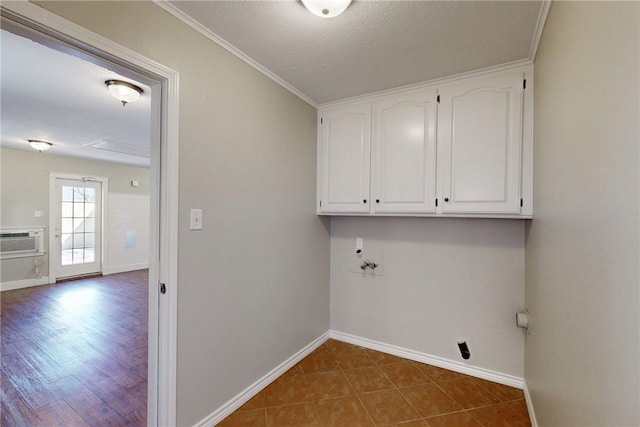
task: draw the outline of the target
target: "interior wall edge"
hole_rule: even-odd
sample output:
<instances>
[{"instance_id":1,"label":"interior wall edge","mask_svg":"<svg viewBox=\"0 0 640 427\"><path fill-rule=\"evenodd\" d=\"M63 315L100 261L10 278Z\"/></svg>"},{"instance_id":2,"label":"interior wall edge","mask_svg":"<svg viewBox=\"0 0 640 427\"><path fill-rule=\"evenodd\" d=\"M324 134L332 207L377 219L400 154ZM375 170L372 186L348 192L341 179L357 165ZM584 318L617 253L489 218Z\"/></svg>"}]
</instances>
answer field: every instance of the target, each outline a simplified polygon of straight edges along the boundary
<instances>
[{"instance_id":1,"label":"interior wall edge","mask_svg":"<svg viewBox=\"0 0 640 427\"><path fill-rule=\"evenodd\" d=\"M195 427L213 427L239 408L286 372L328 340L330 336L330 331L327 331L314 340L255 382L239 393L220 407L195 424Z\"/></svg>"}]
</instances>

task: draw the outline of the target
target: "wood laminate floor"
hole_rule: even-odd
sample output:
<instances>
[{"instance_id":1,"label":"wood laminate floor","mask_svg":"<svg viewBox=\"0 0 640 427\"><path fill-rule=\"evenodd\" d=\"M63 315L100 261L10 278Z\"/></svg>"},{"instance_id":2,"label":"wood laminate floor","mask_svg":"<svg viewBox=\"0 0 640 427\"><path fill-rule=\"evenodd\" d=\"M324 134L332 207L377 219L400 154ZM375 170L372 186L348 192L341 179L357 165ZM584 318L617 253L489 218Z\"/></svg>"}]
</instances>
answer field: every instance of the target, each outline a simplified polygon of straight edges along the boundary
<instances>
[{"instance_id":1,"label":"wood laminate floor","mask_svg":"<svg viewBox=\"0 0 640 427\"><path fill-rule=\"evenodd\" d=\"M131 272L4 292L0 293L1 317L1 393L0 426L146 426L148 324L148 270Z\"/></svg>"}]
</instances>

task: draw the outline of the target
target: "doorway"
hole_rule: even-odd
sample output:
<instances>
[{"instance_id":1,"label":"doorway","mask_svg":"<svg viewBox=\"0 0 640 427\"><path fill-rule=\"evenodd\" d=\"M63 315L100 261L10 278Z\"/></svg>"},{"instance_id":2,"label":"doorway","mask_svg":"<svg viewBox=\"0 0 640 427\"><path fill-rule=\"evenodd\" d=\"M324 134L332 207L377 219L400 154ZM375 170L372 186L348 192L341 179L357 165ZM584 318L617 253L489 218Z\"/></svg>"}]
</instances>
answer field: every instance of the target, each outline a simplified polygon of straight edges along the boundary
<instances>
[{"instance_id":1,"label":"doorway","mask_svg":"<svg viewBox=\"0 0 640 427\"><path fill-rule=\"evenodd\" d=\"M53 190L50 194L50 228L52 232L50 242L49 272L50 282L52 277L56 279L84 276L102 273L102 263L103 199L103 186L108 185L108 178L104 177L99 178L93 177L70 176L66 178L58 174L50 174L50 186Z\"/></svg>"},{"instance_id":2,"label":"doorway","mask_svg":"<svg viewBox=\"0 0 640 427\"><path fill-rule=\"evenodd\" d=\"M151 108L154 122L151 139L151 173L150 198L151 202L149 278L148 285L148 315L149 325L147 337L149 341L147 425L175 425L175 369L176 363L177 229L178 107L177 94L178 76L176 72L165 67L27 2L11 2L2 4L1 11L3 29L34 39L43 44L106 67L145 84L151 88ZM78 238L78 246L70 245L72 265L75 255L82 248L82 260L91 257L91 250ZM60 231L62 235L62 218L61 214ZM160 287L165 291L160 298ZM74 221L76 216L65 217ZM83 233L86 239L86 224Z\"/></svg>"}]
</instances>

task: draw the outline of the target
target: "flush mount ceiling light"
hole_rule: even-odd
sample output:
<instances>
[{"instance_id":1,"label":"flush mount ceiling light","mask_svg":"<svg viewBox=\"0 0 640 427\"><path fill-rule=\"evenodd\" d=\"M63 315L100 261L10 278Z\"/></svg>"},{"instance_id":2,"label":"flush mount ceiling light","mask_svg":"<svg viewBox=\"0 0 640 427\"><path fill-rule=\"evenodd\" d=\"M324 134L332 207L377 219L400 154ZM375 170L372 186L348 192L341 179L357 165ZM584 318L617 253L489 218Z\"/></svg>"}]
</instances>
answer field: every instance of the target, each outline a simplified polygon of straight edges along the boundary
<instances>
[{"instance_id":1,"label":"flush mount ceiling light","mask_svg":"<svg viewBox=\"0 0 640 427\"><path fill-rule=\"evenodd\" d=\"M344 12L351 2L353 0L301 0L304 6L312 13L318 16L325 18L332 18L337 16Z\"/></svg>"},{"instance_id":2,"label":"flush mount ceiling light","mask_svg":"<svg viewBox=\"0 0 640 427\"><path fill-rule=\"evenodd\" d=\"M127 82L119 80L108 80L104 82L108 88L112 96L121 102L124 107L127 103L136 101L144 91L141 88L137 86Z\"/></svg>"},{"instance_id":3,"label":"flush mount ceiling light","mask_svg":"<svg viewBox=\"0 0 640 427\"><path fill-rule=\"evenodd\" d=\"M50 149L53 144L49 142L45 141L37 140L28 140L29 143L32 148L41 152Z\"/></svg>"}]
</instances>

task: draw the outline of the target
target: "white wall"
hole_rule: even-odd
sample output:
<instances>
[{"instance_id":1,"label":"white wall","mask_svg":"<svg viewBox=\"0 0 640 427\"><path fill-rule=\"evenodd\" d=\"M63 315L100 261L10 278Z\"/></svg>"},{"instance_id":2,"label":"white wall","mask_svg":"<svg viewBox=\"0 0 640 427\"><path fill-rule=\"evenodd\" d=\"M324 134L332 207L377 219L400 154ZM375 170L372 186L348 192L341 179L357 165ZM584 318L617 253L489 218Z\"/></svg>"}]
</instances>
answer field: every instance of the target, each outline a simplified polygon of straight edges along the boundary
<instances>
[{"instance_id":1,"label":"white wall","mask_svg":"<svg viewBox=\"0 0 640 427\"><path fill-rule=\"evenodd\" d=\"M334 217L331 221L331 329L346 333L518 377L523 377L523 332L515 326L515 312L524 307L524 220L508 220L433 218L368 218ZM381 262L382 276L362 275L358 267L364 258ZM457 345L458 339L466 339L473 356L467 363L461 358ZM364 237L364 255L361 260L355 256L355 237Z\"/></svg>"},{"instance_id":2,"label":"white wall","mask_svg":"<svg viewBox=\"0 0 640 427\"><path fill-rule=\"evenodd\" d=\"M534 156L535 216L527 232L526 249L526 303L530 312L531 332L526 341L525 376L540 426L640 426L640 395L639 194L640 4L636 2L553 2L535 62L535 152Z\"/></svg>"},{"instance_id":3,"label":"white wall","mask_svg":"<svg viewBox=\"0 0 640 427\"><path fill-rule=\"evenodd\" d=\"M315 216L316 110L254 69L150 2L41 2L42 6L179 72L180 123L179 210L177 412L179 426L193 425L329 329L329 246L328 221ZM203 231L188 231L190 208L203 208Z\"/></svg>"},{"instance_id":4,"label":"white wall","mask_svg":"<svg viewBox=\"0 0 640 427\"><path fill-rule=\"evenodd\" d=\"M149 264L149 243L150 199L149 195L110 192L108 196L107 224L108 236L106 236L106 258L107 262L104 274L109 274L146 268Z\"/></svg>"}]
</instances>

